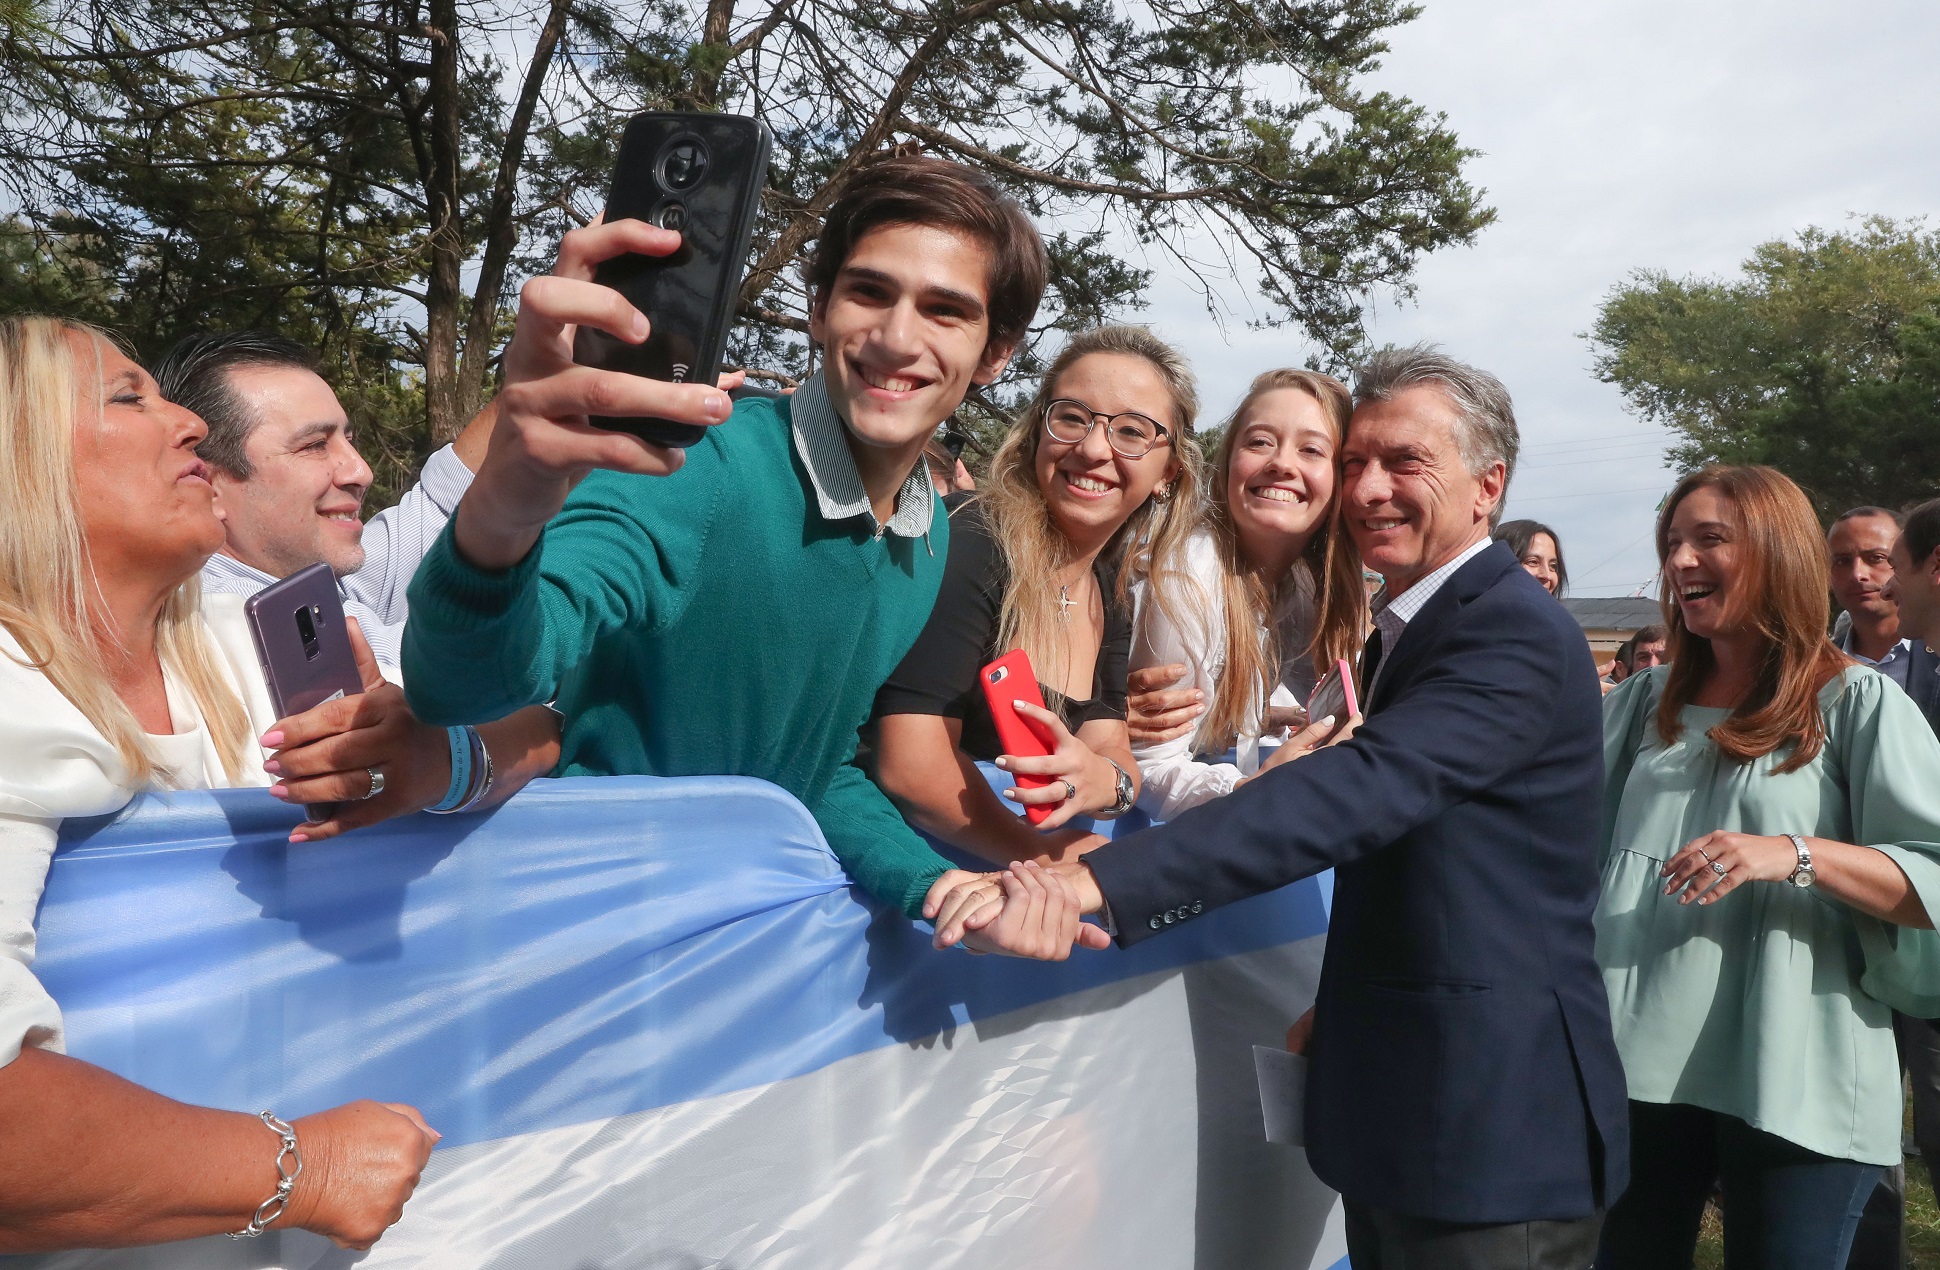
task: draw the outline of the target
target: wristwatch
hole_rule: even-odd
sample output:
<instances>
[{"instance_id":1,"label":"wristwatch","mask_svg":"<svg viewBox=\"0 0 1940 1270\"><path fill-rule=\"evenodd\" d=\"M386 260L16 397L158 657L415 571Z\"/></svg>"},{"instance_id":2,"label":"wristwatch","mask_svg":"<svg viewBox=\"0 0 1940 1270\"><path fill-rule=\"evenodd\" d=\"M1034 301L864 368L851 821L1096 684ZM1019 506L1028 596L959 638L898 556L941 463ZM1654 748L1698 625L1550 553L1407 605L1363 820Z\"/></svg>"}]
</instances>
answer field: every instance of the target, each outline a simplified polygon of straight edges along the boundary
<instances>
[{"instance_id":1,"label":"wristwatch","mask_svg":"<svg viewBox=\"0 0 1940 1270\"><path fill-rule=\"evenodd\" d=\"M1104 820L1112 820L1121 817L1131 810L1135 803L1136 788L1132 778L1126 770L1107 757L1106 761L1111 764L1117 773L1116 790L1116 800L1112 808L1092 813L1093 819Z\"/></svg>"},{"instance_id":2,"label":"wristwatch","mask_svg":"<svg viewBox=\"0 0 1940 1270\"><path fill-rule=\"evenodd\" d=\"M1816 879L1809 848L1803 837L1796 834L1789 833L1782 835L1790 840L1797 853L1797 867L1788 880L1794 886L1802 889L1812 887Z\"/></svg>"}]
</instances>

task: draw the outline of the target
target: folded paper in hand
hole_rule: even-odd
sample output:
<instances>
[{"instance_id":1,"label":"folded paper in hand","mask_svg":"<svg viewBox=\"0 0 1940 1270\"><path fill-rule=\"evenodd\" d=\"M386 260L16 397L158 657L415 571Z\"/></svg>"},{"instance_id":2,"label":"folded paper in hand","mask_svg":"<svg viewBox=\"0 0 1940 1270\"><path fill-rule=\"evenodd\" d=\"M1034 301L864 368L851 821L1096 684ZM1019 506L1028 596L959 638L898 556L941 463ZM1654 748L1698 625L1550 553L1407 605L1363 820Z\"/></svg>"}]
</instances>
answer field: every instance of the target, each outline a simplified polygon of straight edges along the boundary
<instances>
[{"instance_id":1,"label":"folded paper in hand","mask_svg":"<svg viewBox=\"0 0 1940 1270\"><path fill-rule=\"evenodd\" d=\"M1267 1142L1304 1148L1304 1098L1308 1059L1276 1047L1255 1045L1253 1049Z\"/></svg>"}]
</instances>

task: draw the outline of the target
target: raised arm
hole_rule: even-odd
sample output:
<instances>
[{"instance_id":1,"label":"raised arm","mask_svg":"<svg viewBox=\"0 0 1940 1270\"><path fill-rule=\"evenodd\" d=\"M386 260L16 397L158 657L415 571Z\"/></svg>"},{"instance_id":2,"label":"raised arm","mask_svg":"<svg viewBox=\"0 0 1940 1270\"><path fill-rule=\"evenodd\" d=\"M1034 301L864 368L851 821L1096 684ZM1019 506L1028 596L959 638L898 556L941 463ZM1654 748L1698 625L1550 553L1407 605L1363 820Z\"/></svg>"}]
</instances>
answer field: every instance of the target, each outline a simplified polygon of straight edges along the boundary
<instances>
[{"instance_id":1,"label":"raised arm","mask_svg":"<svg viewBox=\"0 0 1940 1270\"><path fill-rule=\"evenodd\" d=\"M588 416L651 416L707 426L727 419L732 406L726 394L713 386L671 383L575 365L572 350L578 324L588 324L630 343L645 341L650 321L614 290L591 281L598 263L624 254L669 255L680 247L679 234L629 220L590 226L565 235L553 274L529 280L523 287L514 336L504 358L506 385L497 399L498 415L481 465L454 518L456 548L464 560L485 571L505 571L525 559L574 486L594 469L666 476L681 466L685 451L650 444L630 434L593 428Z\"/></svg>"}]
</instances>

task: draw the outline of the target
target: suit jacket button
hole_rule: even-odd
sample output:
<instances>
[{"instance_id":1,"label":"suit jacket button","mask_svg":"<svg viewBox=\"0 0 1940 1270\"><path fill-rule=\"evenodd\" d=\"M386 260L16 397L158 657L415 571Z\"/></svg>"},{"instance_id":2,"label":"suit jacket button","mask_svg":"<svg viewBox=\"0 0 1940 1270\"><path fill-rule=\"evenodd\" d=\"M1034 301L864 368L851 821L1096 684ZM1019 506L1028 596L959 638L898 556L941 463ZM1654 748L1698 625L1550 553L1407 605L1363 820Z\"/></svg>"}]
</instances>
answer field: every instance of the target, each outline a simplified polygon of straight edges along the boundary
<instances>
[{"instance_id":1,"label":"suit jacket button","mask_svg":"<svg viewBox=\"0 0 1940 1270\"><path fill-rule=\"evenodd\" d=\"M1172 924L1177 920L1175 911L1169 910L1163 914L1163 920L1165 924Z\"/></svg>"},{"instance_id":2,"label":"suit jacket button","mask_svg":"<svg viewBox=\"0 0 1940 1270\"><path fill-rule=\"evenodd\" d=\"M1161 917L1155 914L1150 917L1149 922L1150 928L1156 930L1161 928L1163 923Z\"/></svg>"},{"instance_id":3,"label":"suit jacket button","mask_svg":"<svg viewBox=\"0 0 1940 1270\"><path fill-rule=\"evenodd\" d=\"M1203 901L1195 901L1191 906L1191 912L1196 915L1202 912L1203 908Z\"/></svg>"}]
</instances>

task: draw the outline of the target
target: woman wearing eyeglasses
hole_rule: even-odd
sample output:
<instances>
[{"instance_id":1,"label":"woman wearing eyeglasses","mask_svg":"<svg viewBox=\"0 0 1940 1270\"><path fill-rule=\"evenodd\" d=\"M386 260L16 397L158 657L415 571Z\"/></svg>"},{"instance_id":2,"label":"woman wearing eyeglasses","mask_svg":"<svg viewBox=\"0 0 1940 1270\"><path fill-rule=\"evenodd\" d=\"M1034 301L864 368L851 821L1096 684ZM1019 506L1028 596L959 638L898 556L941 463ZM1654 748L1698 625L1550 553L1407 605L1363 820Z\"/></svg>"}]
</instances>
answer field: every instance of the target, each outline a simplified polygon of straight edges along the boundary
<instances>
[{"instance_id":1,"label":"woman wearing eyeglasses","mask_svg":"<svg viewBox=\"0 0 1940 1270\"><path fill-rule=\"evenodd\" d=\"M1052 363L1038 393L996 455L983 490L950 505L950 554L940 592L925 630L877 698L872 737L877 781L914 825L988 860L1056 859L1091 836L1062 826L1078 815L1110 818L1131 809L1139 789L1124 720L1127 661L1132 635L1128 546L1159 562L1176 559L1198 518L1200 457L1189 433L1198 401L1185 359L1142 327L1112 326L1075 336ZM1005 757L977 680L980 667L1017 647L1028 654L1049 710L1021 707L1056 743L1050 758ZM1055 805L1051 815L1035 828L1003 805L974 765L993 760L1010 772L1048 777L1044 787L1016 789L1017 802Z\"/></svg>"}]
</instances>

